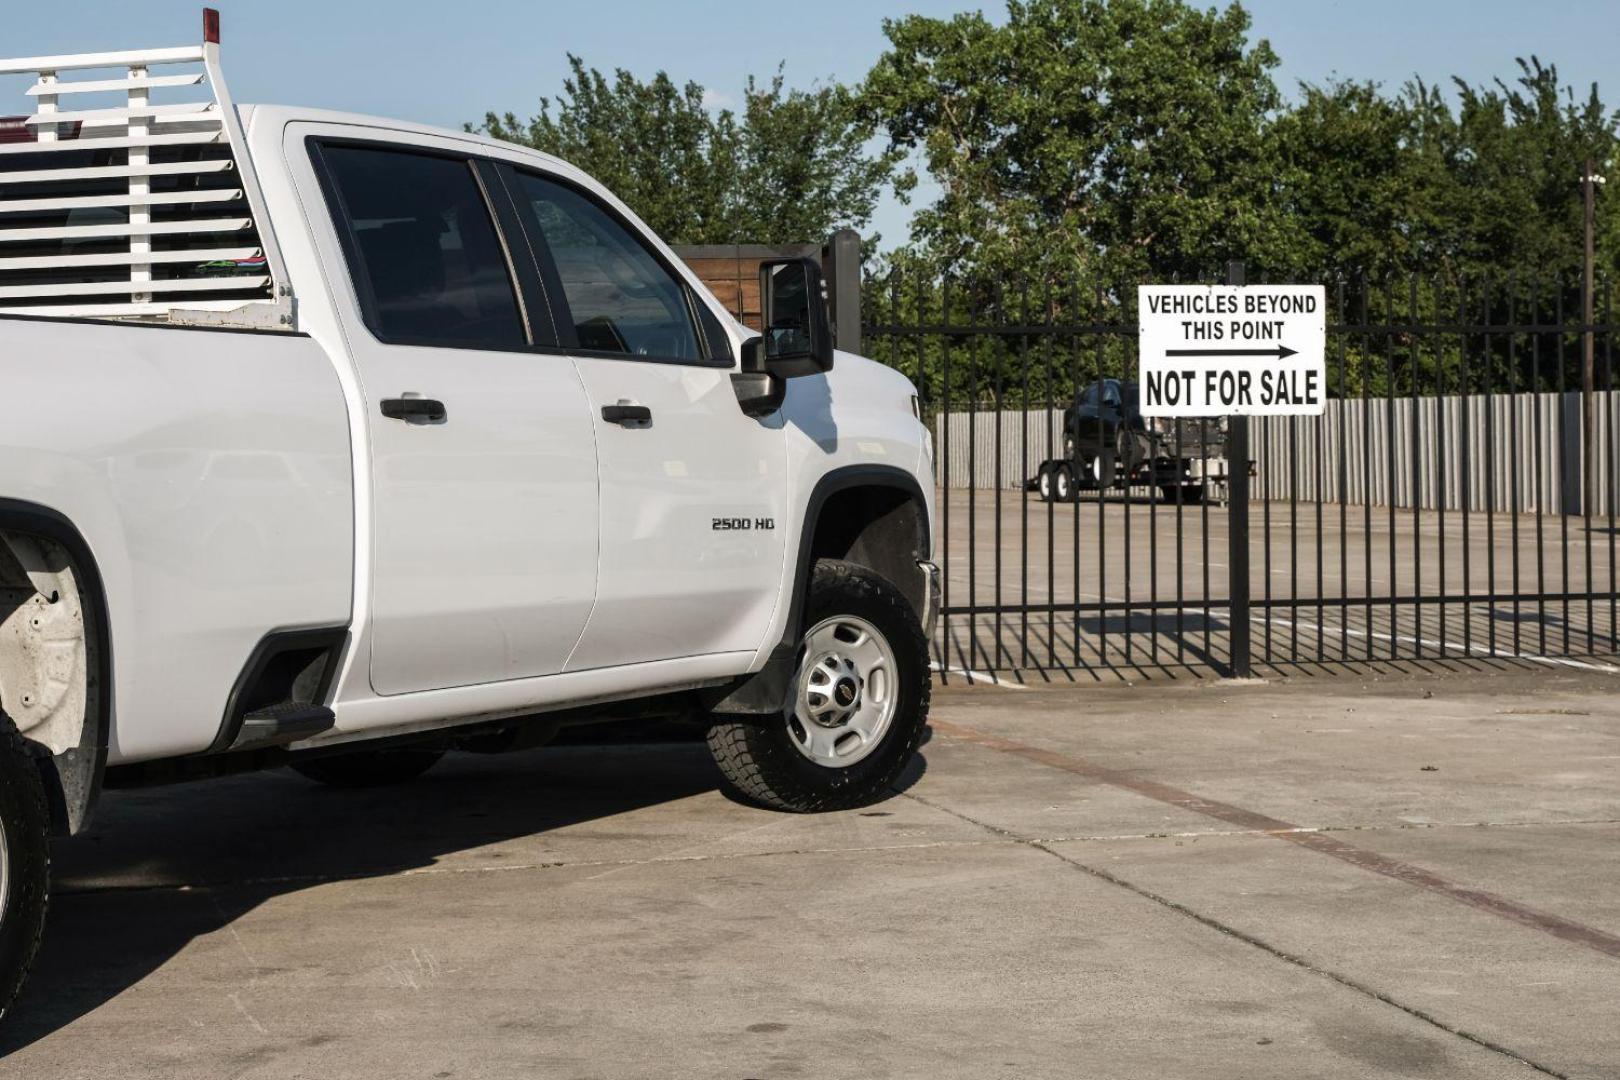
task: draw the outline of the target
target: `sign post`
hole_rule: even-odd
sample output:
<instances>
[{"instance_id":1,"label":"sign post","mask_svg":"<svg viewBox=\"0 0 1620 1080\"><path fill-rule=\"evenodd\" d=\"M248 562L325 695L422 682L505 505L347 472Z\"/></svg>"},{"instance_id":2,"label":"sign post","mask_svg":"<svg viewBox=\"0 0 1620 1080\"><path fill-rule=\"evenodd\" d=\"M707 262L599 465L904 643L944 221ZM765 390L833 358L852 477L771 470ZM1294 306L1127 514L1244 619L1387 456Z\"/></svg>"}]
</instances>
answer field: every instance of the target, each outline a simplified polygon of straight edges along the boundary
<instances>
[{"instance_id":1,"label":"sign post","mask_svg":"<svg viewBox=\"0 0 1620 1080\"><path fill-rule=\"evenodd\" d=\"M1318 285L1247 285L1243 261L1228 262L1225 285L1146 285L1139 287L1139 399L1144 417L1228 417L1226 441L1229 543L1230 674L1241 679L1251 675L1251 611L1249 542L1250 480L1249 417L1253 415L1322 415L1326 404L1325 337L1326 315L1325 287Z\"/></svg>"}]
</instances>

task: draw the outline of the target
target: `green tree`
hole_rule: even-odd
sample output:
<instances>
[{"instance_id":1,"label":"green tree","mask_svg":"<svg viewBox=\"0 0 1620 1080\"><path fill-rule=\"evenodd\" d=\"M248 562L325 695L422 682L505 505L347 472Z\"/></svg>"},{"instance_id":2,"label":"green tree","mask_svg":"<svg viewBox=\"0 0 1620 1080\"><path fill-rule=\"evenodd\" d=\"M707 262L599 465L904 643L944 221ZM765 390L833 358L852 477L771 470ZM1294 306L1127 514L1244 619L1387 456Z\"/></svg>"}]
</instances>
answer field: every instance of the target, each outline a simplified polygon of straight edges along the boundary
<instances>
[{"instance_id":1,"label":"green tree","mask_svg":"<svg viewBox=\"0 0 1620 1080\"><path fill-rule=\"evenodd\" d=\"M1178 0L1009 0L1006 20L997 26L979 12L941 19L913 15L883 23L890 46L866 79L862 105L897 150L917 154L941 189L938 199L917 211L913 231L918 253L940 270L990 273L1051 263L1055 270L1077 268L1112 279L1198 275L1229 257L1246 257L1262 264L1283 261L1297 241L1297 229L1276 198L1280 179L1270 154L1265 121L1281 102L1269 72L1278 63L1267 41L1248 42L1249 15L1235 3L1222 12L1196 9Z\"/></svg>"},{"instance_id":2,"label":"green tree","mask_svg":"<svg viewBox=\"0 0 1620 1080\"><path fill-rule=\"evenodd\" d=\"M1436 257L1449 180L1443 163L1425 151L1424 115L1412 97L1388 98L1375 83L1342 81L1322 86L1302 84L1299 103L1276 118L1269 131L1284 211L1296 222L1301 236L1284 264L1267 268L1273 273L1292 276L1355 272L1377 277L1405 268L1430 265ZM1427 88L1418 85L1414 93L1427 102Z\"/></svg>"},{"instance_id":3,"label":"green tree","mask_svg":"<svg viewBox=\"0 0 1620 1080\"><path fill-rule=\"evenodd\" d=\"M558 98L541 98L539 114L520 122L513 113L488 113L477 131L553 154L585 170L609 187L667 242L686 244L746 242L783 243L818 240L839 227L865 228L893 169L895 154L865 154L873 129L857 114L854 94L846 87L828 83L809 90L787 89L780 69L767 85L747 79L741 118L730 109L708 108L703 87L692 81L680 87L663 71L645 83L621 68L610 78L570 53L571 74Z\"/></svg>"}]
</instances>

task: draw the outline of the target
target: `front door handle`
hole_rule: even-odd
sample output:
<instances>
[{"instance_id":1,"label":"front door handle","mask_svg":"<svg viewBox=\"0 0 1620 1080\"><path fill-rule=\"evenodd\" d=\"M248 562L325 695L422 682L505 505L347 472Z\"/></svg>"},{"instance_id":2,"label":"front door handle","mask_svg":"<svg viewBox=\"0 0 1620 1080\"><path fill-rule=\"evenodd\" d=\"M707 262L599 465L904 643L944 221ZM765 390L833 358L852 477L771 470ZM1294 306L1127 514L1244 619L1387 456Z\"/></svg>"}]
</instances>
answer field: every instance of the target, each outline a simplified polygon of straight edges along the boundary
<instances>
[{"instance_id":1,"label":"front door handle","mask_svg":"<svg viewBox=\"0 0 1620 1080\"><path fill-rule=\"evenodd\" d=\"M413 397L383 399L380 403L380 411L384 417L420 424L435 424L444 422L447 418L447 410L440 400Z\"/></svg>"},{"instance_id":2,"label":"front door handle","mask_svg":"<svg viewBox=\"0 0 1620 1080\"><path fill-rule=\"evenodd\" d=\"M650 408L640 405L621 403L601 406L601 415L605 421L618 424L647 423L651 421L652 415Z\"/></svg>"}]
</instances>

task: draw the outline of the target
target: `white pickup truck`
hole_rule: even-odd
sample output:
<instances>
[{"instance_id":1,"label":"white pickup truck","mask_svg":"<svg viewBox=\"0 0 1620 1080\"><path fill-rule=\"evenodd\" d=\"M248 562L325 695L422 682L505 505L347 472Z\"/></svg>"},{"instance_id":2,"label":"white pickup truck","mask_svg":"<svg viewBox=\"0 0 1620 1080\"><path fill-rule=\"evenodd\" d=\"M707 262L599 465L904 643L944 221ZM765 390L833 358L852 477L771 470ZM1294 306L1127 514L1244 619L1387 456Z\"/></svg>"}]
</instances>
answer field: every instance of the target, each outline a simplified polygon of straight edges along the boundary
<instances>
[{"instance_id":1,"label":"white pickup truck","mask_svg":"<svg viewBox=\"0 0 1620 1080\"><path fill-rule=\"evenodd\" d=\"M926 637L935 606L931 445L910 383L893 369L833 350L818 267L805 260L762 267L764 338L734 321L681 262L612 194L564 161L471 134L309 109L233 105L219 73L218 15L207 11L201 46L0 61L0 78L28 79L29 111L0 122L0 997L0 1014L14 1002L43 929L51 835L83 830L101 789L287 765L319 781L350 785L407 781L452 749L494 752L540 745L562 725L635 716L701 718L725 784L747 801L793 812L849 807L884 797L920 743L930 696Z\"/></svg>"}]
</instances>

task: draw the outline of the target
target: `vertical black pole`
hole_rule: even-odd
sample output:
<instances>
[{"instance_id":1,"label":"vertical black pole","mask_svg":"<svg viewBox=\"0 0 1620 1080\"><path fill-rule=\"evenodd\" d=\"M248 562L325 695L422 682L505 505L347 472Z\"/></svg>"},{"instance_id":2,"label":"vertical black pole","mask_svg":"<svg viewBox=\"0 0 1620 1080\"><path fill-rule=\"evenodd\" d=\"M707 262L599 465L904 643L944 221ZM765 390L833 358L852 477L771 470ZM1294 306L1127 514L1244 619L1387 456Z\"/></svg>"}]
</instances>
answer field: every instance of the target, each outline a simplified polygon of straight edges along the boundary
<instances>
[{"instance_id":1,"label":"vertical black pole","mask_svg":"<svg viewBox=\"0 0 1620 1080\"><path fill-rule=\"evenodd\" d=\"M822 262L835 347L841 350L854 353L861 353L861 237L855 230L846 228L835 232L828 237L822 248Z\"/></svg>"},{"instance_id":2,"label":"vertical black pole","mask_svg":"<svg viewBox=\"0 0 1620 1080\"><path fill-rule=\"evenodd\" d=\"M1594 204L1595 162L1589 157L1585 162L1582 181L1584 232L1582 291L1582 357L1581 378L1582 400L1582 473L1583 479L1581 511L1588 524L1588 540L1590 536L1590 523L1597 503L1598 481L1597 455L1598 439L1595 388L1595 345L1593 332Z\"/></svg>"},{"instance_id":3,"label":"vertical black pole","mask_svg":"<svg viewBox=\"0 0 1620 1080\"><path fill-rule=\"evenodd\" d=\"M1230 416L1228 420L1226 455L1228 465L1229 527L1230 675L1235 678L1248 678L1252 674L1251 651L1249 528L1249 422L1247 416ZM1242 285L1246 284L1245 265L1241 259L1227 262L1227 285Z\"/></svg>"}]
</instances>

